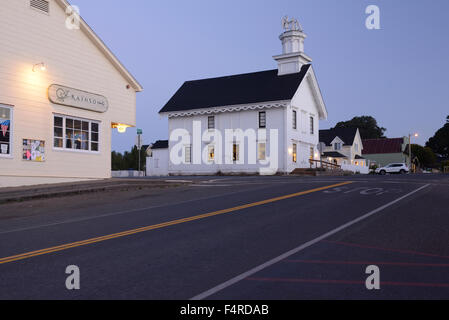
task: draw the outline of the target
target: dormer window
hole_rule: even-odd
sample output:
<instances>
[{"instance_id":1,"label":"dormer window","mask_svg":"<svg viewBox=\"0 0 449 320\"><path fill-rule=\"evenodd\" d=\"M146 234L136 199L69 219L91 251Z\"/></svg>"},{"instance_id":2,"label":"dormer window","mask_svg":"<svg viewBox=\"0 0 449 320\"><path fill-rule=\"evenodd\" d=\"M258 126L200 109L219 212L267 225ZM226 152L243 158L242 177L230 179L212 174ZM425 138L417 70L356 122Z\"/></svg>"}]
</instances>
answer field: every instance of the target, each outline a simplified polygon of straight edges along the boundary
<instances>
[{"instance_id":1,"label":"dormer window","mask_svg":"<svg viewBox=\"0 0 449 320\"><path fill-rule=\"evenodd\" d=\"M334 144L334 149L337 150L341 150L342 148L342 144L339 142L338 142Z\"/></svg>"}]
</instances>

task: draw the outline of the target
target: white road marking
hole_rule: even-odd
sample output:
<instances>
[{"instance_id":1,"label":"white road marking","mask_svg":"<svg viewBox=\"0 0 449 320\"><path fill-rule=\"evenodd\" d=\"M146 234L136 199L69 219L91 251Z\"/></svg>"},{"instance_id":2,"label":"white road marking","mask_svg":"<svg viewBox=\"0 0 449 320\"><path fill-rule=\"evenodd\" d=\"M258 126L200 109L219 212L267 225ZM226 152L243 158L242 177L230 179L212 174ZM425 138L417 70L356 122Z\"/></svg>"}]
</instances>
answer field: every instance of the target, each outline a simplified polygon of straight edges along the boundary
<instances>
[{"instance_id":1,"label":"white road marking","mask_svg":"<svg viewBox=\"0 0 449 320\"><path fill-rule=\"evenodd\" d=\"M329 237L362 221L384 210L422 190L430 186L430 184L427 184L397 199L372 211L339 227L327 233L304 244L271 260L248 271L219 285L196 296L189 300L203 300L235 284L267 268L286 259L295 254L324 240Z\"/></svg>"}]
</instances>

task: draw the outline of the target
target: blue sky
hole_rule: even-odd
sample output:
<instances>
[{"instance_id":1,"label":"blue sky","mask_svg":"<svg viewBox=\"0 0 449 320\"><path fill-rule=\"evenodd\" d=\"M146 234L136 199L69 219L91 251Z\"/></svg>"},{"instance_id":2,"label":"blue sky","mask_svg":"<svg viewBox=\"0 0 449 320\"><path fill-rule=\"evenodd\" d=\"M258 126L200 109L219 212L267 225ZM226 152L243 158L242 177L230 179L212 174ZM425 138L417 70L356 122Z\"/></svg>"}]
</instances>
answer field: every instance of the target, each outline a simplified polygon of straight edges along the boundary
<instances>
[{"instance_id":1,"label":"blue sky","mask_svg":"<svg viewBox=\"0 0 449 320\"><path fill-rule=\"evenodd\" d=\"M203 78L273 69L277 66L272 56L281 53L281 44L278 37L281 33L281 18L286 15L297 17L309 38L305 41L305 52L313 58L313 63L329 113L329 120L321 122L321 128L328 128L340 121L348 120L355 116L372 115L386 128L388 137L400 137L412 132L420 133L419 143L424 144L444 123L449 111L449 24L447 20L449 13L449 1L445 0L269 0L233 0L219 1L213 0L165 1L145 0L114 1L108 0L72 0L72 4L79 6L82 16L143 85L146 91L138 94L137 125L144 130L144 140L148 144L158 139L168 139L167 121L159 116L158 112L184 81ZM368 30L365 26L365 8L370 4L379 5L381 13L381 30ZM113 149L119 151L129 150L135 141L135 128L123 135L113 134Z\"/></svg>"}]
</instances>

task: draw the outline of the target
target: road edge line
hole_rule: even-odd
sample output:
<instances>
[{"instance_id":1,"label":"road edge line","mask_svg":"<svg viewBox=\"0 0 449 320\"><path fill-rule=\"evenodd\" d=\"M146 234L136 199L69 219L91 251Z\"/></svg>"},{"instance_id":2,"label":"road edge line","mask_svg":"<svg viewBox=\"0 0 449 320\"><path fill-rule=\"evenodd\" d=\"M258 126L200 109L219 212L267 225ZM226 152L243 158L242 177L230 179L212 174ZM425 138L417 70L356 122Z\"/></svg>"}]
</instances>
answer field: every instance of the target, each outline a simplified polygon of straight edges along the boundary
<instances>
[{"instance_id":1,"label":"road edge line","mask_svg":"<svg viewBox=\"0 0 449 320\"><path fill-rule=\"evenodd\" d=\"M376 209L339 227L329 232L306 243L275 258L256 267L237 276L194 297L188 300L194 301L203 300L235 284L267 268L290 257L291 256L305 249L314 245L339 232L384 210L430 186L430 183L423 186L399 198Z\"/></svg>"}]
</instances>

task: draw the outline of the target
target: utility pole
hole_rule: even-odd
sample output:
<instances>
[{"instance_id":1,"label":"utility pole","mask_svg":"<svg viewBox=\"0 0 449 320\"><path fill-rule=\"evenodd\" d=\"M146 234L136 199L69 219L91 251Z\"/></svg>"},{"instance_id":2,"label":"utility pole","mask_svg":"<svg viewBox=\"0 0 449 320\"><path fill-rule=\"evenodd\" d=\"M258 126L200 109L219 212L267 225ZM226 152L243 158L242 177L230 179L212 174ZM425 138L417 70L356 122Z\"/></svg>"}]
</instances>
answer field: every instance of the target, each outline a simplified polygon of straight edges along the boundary
<instances>
[{"instance_id":1,"label":"utility pole","mask_svg":"<svg viewBox=\"0 0 449 320\"><path fill-rule=\"evenodd\" d=\"M412 169L412 161L411 157L412 159L411 150L412 150L411 147L411 134L409 134L409 169L411 173Z\"/></svg>"}]
</instances>

